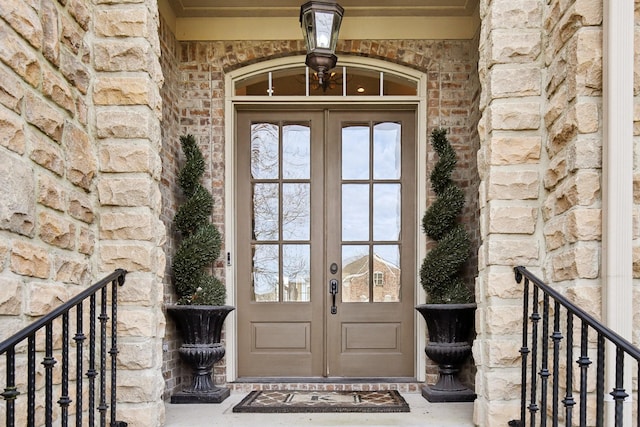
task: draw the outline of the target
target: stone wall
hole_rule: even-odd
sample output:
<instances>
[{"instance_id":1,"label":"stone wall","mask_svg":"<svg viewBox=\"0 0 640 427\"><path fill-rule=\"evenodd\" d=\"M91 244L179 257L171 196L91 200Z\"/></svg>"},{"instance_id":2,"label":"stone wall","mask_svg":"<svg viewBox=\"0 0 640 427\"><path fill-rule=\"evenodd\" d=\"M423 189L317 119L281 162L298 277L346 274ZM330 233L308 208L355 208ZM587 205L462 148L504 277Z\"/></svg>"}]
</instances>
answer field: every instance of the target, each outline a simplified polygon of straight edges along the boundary
<instances>
[{"instance_id":1,"label":"stone wall","mask_svg":"<svg viewBox=\"0 0 640 427\"><path fill-rule=\"evenodd\" d=\"M157 185L160 178L160 100L158 89L162 81L158 62L157 5L153 0L128 1L48 0L37 1L7 0L0 3L0 185L0 329L4 338L79 292L116 268L125 268L130 272L120 294L119 327L119 419L138 425L160 425L163 421L161 362L161 339L165 321L161 312L162 292L164 226L160 220L160 196Z\"/></svg>"},{"instance_id":2,"label":"stone wall","mask_svg":"<svg viewBox=\"0 0 640 427\"><path fill-rule=\"evenodd\" d=\"M479 74L483 86L481 103L482 117L479 128L482 147L479 153L481 226L483 243L479 255L478 299L481 303L478 311L481 339L475 343L474 354L478 366L475 422L481 426L503 425L519 416L520 362L519 351L521 319L513 315L522 311L521 287L514 282L512 266L525 265L545 281L558 288L596 317L600 316L601 193L602 23L602 2L589 0L564 1L520 0L515 1L482 1Z\"/></svg>"},{"instance_id":3,"label":"stone wall","mask_svg":"<svg viewBox=\"0 0 640 427\"><path fill-rule=\"evenodd\" d=\"M460 165L454 177L466 191L468 204L463 216L477 248L479 240L478 212L476 154L479 144L476 128L478 118L479 84L477 77L477 39L469 41L374 40L370 41L346 40L338 42L337 54L366 56L401 64L427 73L428 108L426 120L429 134L434 127L443 126L450 130L450 139L457 151ZM181 93L180 110L180 134L190 133L195 136L208 162L205 178L215 200L213 220L224 234L224 143L225 128L224 117L224 77L227 72L260 61L291 55L299 55L305 52L302 39L297 41L259 42L180 42L179 77ZM177 357L175 347L180 344L172 340L166 344L170 350L165 356L165 376L168 390L187 378L172 380L176 372L169 362ZM225 363L219 363L215 369L216 383L225 383ZM467 268L471 287L477 270L474 256ZM221 259L216 267L216 274L223 278L224 266ZM435 157L429 146L428 153L428 166L434 165ZM431 365L428 372L430 382L435 379L437 370ZM172 142L165 139L163 148L170 151ZM163 127L173 125L165 122Z\"/></svg>"},{"instance_id":4,"label":"stone wall","mask_svg":"<svg viewBox=\"0 0 640 427\"><path fill-rule=\"evenodd\" d=\"M159 62L160 46L158 35L159 19L156 1L147 0L136 3L121 1L98 2L93 12L95 37L91 42L96 73L93 88L95 107L95 130L100 153L101 176L97 186L102 218L100 230L101 246L99 264L103 266L121 266L130 271L119 314L120 327L122 332L120 362L126 370L120 376L119 407L124 421L141 426L161 425L164 421L164 406L161 399L164 386L161 374L162 356L161 340L164 335L165 320L162 312L165 257L162 246L165 239L165 227L161 220L161 197L159 186L162 171L160 157L161 141L160 124L162 105L159 92L163 79Z\"/></svg>"}]
</instances>

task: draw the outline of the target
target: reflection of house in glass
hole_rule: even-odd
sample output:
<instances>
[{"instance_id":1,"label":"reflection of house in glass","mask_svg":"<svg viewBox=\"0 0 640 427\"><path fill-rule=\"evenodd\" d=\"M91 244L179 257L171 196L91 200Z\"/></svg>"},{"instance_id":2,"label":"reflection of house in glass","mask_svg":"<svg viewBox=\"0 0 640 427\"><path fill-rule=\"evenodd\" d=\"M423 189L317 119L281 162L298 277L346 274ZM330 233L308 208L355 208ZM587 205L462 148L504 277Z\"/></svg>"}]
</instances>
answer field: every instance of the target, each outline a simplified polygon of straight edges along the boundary
<instances>
[{"instance_id":1,"label":"reflection of house in glass","mask_svg":"<svg viewBox=\"0 0 640 427\"><path fill-rule=\"evenodd\" d=\"M271 274L253 273L253 280L255 301L260 302L276 302L280 300L279 295L279 288L276 274ZM284 276L282 283L282 301L299 302L305 302L310 301L310 282L308 277L298 276L290 277Z\"/></svg>"},{"instance_id":2,"label":"reflection of house in glass","mask_svg":"<svg viewBox=\"0 0 640 427\"><path fill-rule=\"evenodd\" d=\"M293 278L283 277L283 301L298 301L296 302L309 301L310 299L310 286L309 279L298 276Z\"/></svg>"},{"instance_id":3,"label":"reflection of house in glass","mask_svg":"<svg viewBox=\"0 0 640 427\"><path fill-rule=\"evenodd\" d=\"M400 298L400 268L374 253L372 262L371 264L369 255L362 256L347 264L343 267L342 276L342 302L365 302L369 301L372 289L373 302L397 302Z\"/></svg>"}]
</instances>

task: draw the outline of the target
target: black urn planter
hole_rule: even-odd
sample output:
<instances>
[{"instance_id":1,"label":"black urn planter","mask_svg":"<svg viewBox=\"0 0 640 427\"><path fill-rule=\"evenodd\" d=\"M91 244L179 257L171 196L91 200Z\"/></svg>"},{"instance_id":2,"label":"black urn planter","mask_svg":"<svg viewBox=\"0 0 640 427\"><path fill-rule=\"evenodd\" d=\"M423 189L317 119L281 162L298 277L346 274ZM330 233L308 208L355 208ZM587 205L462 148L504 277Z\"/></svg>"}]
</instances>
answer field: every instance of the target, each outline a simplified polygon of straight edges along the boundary
<instances>
[{"instance_id":1,"label":"black urn planter","mask_svg":"<svg viewBox=\"0 0 640 427\"><path fill-rule=\"evenodd\" d=\"M220 403L231 394L228 388L217 387L214 383L212 375L213 365L225 356L225 348L220 342L223 323L228 314L236 308L229 306L174 305L167 307L167 312L176 322L182 334L183 342L179 350L181 358L192 366L193 370L192 382L190 386L176 393L171 396L171 403Z\"/></svg>"},{"instance_id":2,"label":"black urn planter","mask_svg":"<svg viewBox=\"0 0 640 427\"><path fill-rule=\"evenodd\" d=\"M425 348L425 352L429 358L439 365L439 379L435 385L425 385L422 389L422 394L429 402L470 402L475 400L476 394L460 382L457 377L460 365L471 355L471 336L474 326L476 303L467 304L424 304L416 306L416 310L423 316L426 322L429 336L429 340Z\"/></svg>"}]
</instances>

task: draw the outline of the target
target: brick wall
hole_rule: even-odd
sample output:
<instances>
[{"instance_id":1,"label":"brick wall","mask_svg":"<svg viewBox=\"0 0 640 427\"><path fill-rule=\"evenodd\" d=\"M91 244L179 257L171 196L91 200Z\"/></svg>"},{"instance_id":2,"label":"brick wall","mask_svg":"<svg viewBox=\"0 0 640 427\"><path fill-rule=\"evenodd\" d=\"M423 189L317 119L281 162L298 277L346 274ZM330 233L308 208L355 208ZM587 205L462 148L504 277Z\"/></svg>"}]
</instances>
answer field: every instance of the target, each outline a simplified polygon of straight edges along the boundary
<instances>
[{"instance_id":1,"label":"brick wall","mask_svg":"<svg viewBox=\"0 0 640 427\"><path fill-rule=\"evenodd\" d=\"M164 84L161 91L163 105L162 114L162 177L160 190L162 197L162 211L161 218L167 229L167 237L164 247L167 258L164 285L164 296L163 300L165 304L175 303L176 298L172 283L172 273L171 266L177 246L176 240L177 236L173 221L177 208L181 191L177 184L177 177L182 157L180 142L180 111L181 91L178 64L178 57L180 50L180 46L164 20L161 19L159 31L161 46L161 63L164 79ZM179 354L177 350L181 344L181 339L174 322L168 322L163 341L163 365L162 370L166 383L166 389L162 399L167 401L172 390L182 387L182 379L188 373L180 362Z\"/></svg>"},{"instance_id":2,"label":"brick wall","mask_svg":"<svg viewBox=\"0 0 640 427\"><path fill-rule=\"evenodd\" d=\"M375 40L371 41L345 40L338 43L337 54L365 56L397 63L425 72L427 76L428 94L427 128L427 136L434 127L443 126L450 130L450 139L456 148L460 166L455 178L465 190L468 202L463 217L474 240L475 247L479 246L478 199L478 177L476 163L476 152L479 146L476 125L479 115L479 82L477 76L477 40L466 41ZM179 55L180 107L179 134L194 133L208 163L205 179L215 199L213 220L224 234L224 138L225 132L224 113L224 77L226 72L260 61L304 53L303 40L270 42L181 42ZM175 381L171 378L178 372L169 366L176 357L175 346L171 340L169 353L165 353L165 378L167 382L167 392L186 377ZM473 286L477 265L477 257L473 256L467 268L469 284ZM225 363L218 363L215 369L216 383L225 383ZM434 164L435 158L429 145L428 152L428 167ZM225 272L221 259L215 271L221 278ZM431 365L428 372L432 382L438 369ZM165 149L172 150L171 143L164 138ZM174 126L166 121L163 126ZM170 216L165 212L165 223Z\"/></svg>"}]
</instances>

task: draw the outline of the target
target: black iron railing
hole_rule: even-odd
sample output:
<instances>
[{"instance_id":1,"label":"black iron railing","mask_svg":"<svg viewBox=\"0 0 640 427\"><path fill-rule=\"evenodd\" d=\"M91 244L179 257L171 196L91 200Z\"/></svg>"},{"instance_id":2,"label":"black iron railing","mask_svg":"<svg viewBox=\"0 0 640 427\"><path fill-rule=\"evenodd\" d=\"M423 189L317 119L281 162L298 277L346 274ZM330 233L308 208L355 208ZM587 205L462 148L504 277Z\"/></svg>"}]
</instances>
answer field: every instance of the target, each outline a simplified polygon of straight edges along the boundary
<instances>
[{"instance_id":1,"label":"black iron railing","mask_svg":"<svg viewBox=\"0 0 640 427\"><path fill-rule=\"evenodd\" d=\"M16 409L19 404L21 420L26 412L26 425L30 427L38 425L52 426L54 421L54 392L58 394L59 411L56 417L56 425L67 426L75 421L76 426L96 426L96 409L99 413L97 422L103 427L107 425L107 412L110 408L110 427L125 427L127 423L116 420L116 382L117 330L117 288L125 283L126 270L118 269L78 295L7 339L0 344L0 353L6 356L5 368L0 358L0 370L5 372L6 386L1 394L5 401L6 427L16 425ZM44 386L37 390L37 377L43 373L37 371L36 357L41 357L41 364L44 368ZM75 328L75 346L70 346L70 318L73 314L72 324ZM70 373L71 359L75 355L75 373ZM109 404L107 400L107 377L110 373ZM70 387L75 389L75 396L70 396ZM26 405L20 401L26 393ZM107 352L110 356L110 366L107 365ZM88 299L88 316L84 309ZM86 392L88 403L82 402ZM23 368L26 363L26 384ZM110 319L110 334L106 330ZM60 356L60 366L55 356ZM85 335L86 322L89 328ZM106 349L109 338L110 348ZM54 384L54 372L57 379Z\"/></svg>"},{"instance_id":2,"label":"black iron railing","mask_svg":"<svg viewBox=\"0 0 640 427\"><path fill-rule=\"evenodd\" d=\"M604 426L605 410L605 393L609 393L613 401L616 427L623 426L623 404L630 394L635 394L634 399L637 403L635 426L640 426L640 401L636 392L624 388L625 374L635 376L640 370L640 350L571 302L558 292L544 283L524 267L515 267L515 279L520 284L524 278L523 322L521 356L521 411L519 420L513 420L508 424L515 427L536 426ZM611 346L615 351L615 384L613 388L605 390L605 346ZM624 362L626 358L635 361L634 372L625 372ZM595 387L588 385L588 370L595 368ZM579 374L579 380L574 379L574 362ZM579 323L579 330L574 330L574 320ZM579 342L574 344L574 334L580 337ZM591 357L595 349L595 367ZM575 416L579 417L578 422L574 422Z\"/></svg>"}]
</instances>

